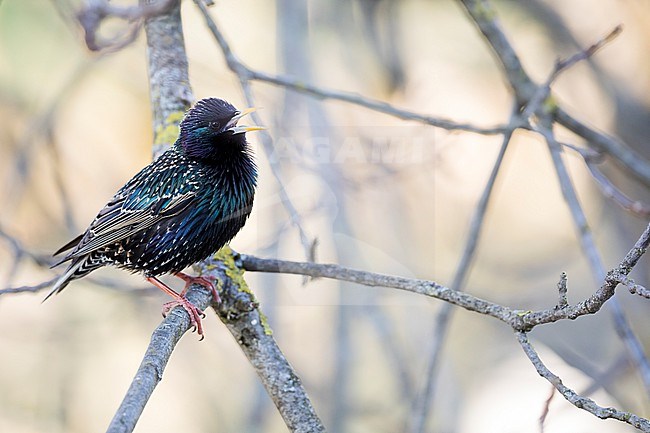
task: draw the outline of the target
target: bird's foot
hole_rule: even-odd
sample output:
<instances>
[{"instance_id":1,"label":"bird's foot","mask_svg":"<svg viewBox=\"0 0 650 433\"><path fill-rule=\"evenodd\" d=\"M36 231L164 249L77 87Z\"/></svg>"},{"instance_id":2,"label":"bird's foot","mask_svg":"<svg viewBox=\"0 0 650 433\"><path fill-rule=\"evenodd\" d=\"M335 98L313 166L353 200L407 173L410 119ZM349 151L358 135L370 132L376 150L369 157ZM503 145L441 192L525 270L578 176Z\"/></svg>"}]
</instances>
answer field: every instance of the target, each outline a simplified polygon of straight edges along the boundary
<instances>
[{"instance_id":1,"label":"bird's foot","mask_svg":"<svg viewBox=\"0 0 650 433\"><path fill-rule=\"evenodd\" d=\"M173 275L185 281L185 287L181 293L182 295L187 291L191 284L198 284L208 289L212 294L214 303L221 303L221 300L215 286L216 279L206 277L202 276L194 277L181 272L178 272Z\"/></svg>"},{"instance_id":2,"label":"bird's foot","mask_svg":"<svg viewBox=\"0 0 650 433\"><path fill-rule=\"evenodd\" d=\"M193 329L193 333L196 330L202 341L204 337L201 319L205 317L205 314L200 309L195 306L182 294L173 300L164 304L162 308L162 314L165 318L174 307L180 306L188 312L190 319L190 325Z\"/></svg>"},{"instance_id":3,"label":"bird's foot","mask_svg":"<svg viewBox=\"0 0 650 433\"><path fill-rule=\"evenodd\" d=\"M164 304L162 310L163 317L166 317L174 307L179 306L186 310L190 318L190 326L193 327L193 332L197 331L201 341L204 338L201 320L205 316L203 312L189 301L185 296L185 290L180 294L177 293L161 281L155 277L147 277L146 280L169 295L175 299Z\"/></svg>"}]
</instances>

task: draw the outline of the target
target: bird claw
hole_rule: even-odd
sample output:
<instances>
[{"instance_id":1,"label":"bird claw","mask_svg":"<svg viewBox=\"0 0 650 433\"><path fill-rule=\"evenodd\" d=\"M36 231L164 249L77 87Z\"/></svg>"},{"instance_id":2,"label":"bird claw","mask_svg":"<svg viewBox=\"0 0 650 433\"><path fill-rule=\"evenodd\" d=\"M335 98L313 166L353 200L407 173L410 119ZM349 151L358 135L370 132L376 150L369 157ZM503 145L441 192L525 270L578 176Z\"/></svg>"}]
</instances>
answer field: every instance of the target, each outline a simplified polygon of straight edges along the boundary
<instances>
[{"instance_id":1,"label":"bird claw","mask_svg":"<svg viewBox=\"0 0 650 433\"><path fill-rule=\"evenodd\" d=\"M182 292L183 295L187 291L191 284L198 284L208 289L212 293L213 297L213 302L218 304L221 303L221 299L217 291L215 286L216 278L204 276L191 276L181 272L179 272L174 275L180 278L185 282L185 286Z\"/></svg>"},{"instance_id":2,"label":"bird claw","mask_svg":"<svg viewBox=\"0 0 650 433\"><path fill-rule=\"evenodd\" d=\"M188 287L194 282L204 285L205 282L210 283L206 278L200 277L191 277L184 274L178 275L181 278L187 282L185 289L179 294L177 293L155 277L148 277L145 279L175 299L164 304L162 308L162 313L163 317L167 316L171 310L177 306L181 306L189 315L190 319L190 325L192 328L192 332L197 332L201 336L200 341L204 339L201 319L205 318L205 314L188 300L185 295ZM199 279L202 281L195 281ZM213 285L210 286L214 289Z\"/></svg>"},{"instance_id":3,"label":"bird claw","mask_svg":"<svg viewBox=\"0 0 650 433\"><path fill-rule=\"evenodd\" d=\"M205 318L205 314L188 300L184 295L181 295L177 298L164 304L162 308L162 313L165 318L171 310L177 306L181 306L189 315L190 319L190 325L192 328L192 332L198 332L201 341L204 337L201 319Z\"/></svg>"}]
</instances>

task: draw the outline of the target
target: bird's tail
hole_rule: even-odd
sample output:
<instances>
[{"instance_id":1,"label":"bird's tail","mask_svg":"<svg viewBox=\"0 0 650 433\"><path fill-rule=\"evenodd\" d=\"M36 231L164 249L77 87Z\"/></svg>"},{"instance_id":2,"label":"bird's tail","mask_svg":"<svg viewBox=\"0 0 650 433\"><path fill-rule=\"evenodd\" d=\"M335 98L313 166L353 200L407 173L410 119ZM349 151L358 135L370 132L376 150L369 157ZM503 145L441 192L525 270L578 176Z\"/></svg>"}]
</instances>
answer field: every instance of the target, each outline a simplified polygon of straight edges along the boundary
<instances>
[{"instance_id":1,"label":"bird's tail","mask_svg":"<svg viewBox=\"0 0 650 433\"><path fill-rule=\"evenodd\" d=\"M70 265L66 270L57 280L54 284L49 294L44 298L42 302L44 302L53 295L60 292L68 285L70 281L79 277L79 276L74 274L83 266L85 260L77 260L70 264Z\"/></svg>"}]
</instances>

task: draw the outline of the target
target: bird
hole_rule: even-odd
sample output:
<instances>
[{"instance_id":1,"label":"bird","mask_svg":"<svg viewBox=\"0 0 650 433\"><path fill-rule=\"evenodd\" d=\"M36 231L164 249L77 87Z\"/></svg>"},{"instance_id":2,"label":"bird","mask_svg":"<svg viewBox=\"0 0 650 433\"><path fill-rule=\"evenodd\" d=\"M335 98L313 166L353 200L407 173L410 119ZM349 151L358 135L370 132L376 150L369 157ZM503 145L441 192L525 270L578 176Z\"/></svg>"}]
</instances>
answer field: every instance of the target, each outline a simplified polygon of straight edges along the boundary
<instances>
[{"instance_id":1,"label":"bird","mask_svg":"<svg viewBox=\"0 0 650 433\"><path fill-rule=\"evenodd\" d=\"M146 280L172 297L172 301L163 305L163 317L178 304L188 312L193 329L203 338L201 319L204 314L185 297L186 291L192 283L202 284L212 292L215 302L220 302L213 280L182 273L185 268L214 254L233 238L244 225L252 210L258 174L253 152L245 136L246 132L265 129L257 126L238 126L238 121L256 109L250 108L240 112L227 101L217 98L206 98L200 100L186 112L180 124L178 138L171 147L122 186L101 210L83 233L61 247L53 256L69 251L53 267L68 263L67 268L57 280L44 300L61 291L72 281L83 277L95 270L107 266L112 266L143 275ZM172 274L184 280L186 285L180 294L157 278L165 274Z\"/></svg>"}]
</instances>

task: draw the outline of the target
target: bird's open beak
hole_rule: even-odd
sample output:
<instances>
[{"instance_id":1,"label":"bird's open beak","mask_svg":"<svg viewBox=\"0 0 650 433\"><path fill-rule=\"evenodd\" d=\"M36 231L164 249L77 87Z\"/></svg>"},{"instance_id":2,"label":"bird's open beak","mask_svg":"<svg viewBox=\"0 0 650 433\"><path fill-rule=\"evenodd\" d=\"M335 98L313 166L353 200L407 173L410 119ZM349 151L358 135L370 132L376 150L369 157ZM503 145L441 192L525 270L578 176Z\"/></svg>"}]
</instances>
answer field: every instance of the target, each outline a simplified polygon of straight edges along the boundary
<instances>
[{"instance_id":1,"label":"bird's open beak","mask_svg":"<svg viewBox=\"0 0 650 433\"><path fill-rule=\"evenodd\" d=\"M230 131L234 134L238 134L247 132L252 131L263 130L267 128L256 126L233 126L235 127L228 128L227 132L228 131Z\"/></svg>"},{"instance_id":2,"label":"bird's open beak","mask_svg":"<svg viewBox=\"0 0 650 433\"><path fill-rule=\"evenodd\" d=\"M237 126L237 122L243 117L257 110L254 106L243 111L239 114L235 116L230 120L226 129L227 131L231 131L234 134L244 133L246 132L260 130L264 130L265 128L257 126Z\"/></svg>"}]
</instances>

